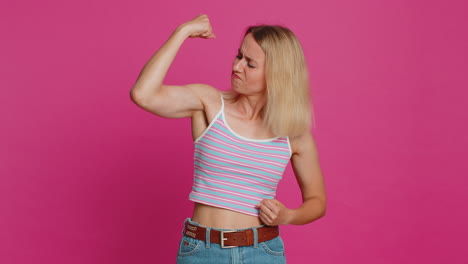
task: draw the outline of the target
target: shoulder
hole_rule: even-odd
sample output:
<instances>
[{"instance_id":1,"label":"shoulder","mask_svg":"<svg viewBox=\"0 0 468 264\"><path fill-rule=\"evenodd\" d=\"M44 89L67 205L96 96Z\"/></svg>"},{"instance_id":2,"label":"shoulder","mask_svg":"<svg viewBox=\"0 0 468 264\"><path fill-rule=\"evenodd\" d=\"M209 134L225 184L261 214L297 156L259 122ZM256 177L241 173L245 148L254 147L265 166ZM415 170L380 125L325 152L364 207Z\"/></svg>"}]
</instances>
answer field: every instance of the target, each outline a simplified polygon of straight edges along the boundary
<instances>
[{"instance_id":1,"label":"shoulder","mask_svg":"<svg viewBox=\"0 0 468 264\"><path fill-rule=\"evenodd\" d=\"M306 152L312 152L316 151L316 146L314 138L312 134L309 130L308 130L301 133L299 134L294 136L290 136L289 139L293 156L296 155L300 155Z\"/></svg>"}]
</instances>

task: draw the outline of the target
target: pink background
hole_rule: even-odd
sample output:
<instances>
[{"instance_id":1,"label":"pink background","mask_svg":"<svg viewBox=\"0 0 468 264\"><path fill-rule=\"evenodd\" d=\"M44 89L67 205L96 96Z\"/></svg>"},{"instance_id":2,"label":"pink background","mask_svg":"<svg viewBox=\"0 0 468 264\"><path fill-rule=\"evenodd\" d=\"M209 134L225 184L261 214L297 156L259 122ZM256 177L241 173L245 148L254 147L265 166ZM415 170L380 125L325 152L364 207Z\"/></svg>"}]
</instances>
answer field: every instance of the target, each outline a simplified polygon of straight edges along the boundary
<instances>
[{"instance_id":1,"label":"pink background","mask_svg":"<svg viewBox=\"0 0 468 264\"><path fill-rule=\"evenodd\" d=\"M193 204L187 200L192 181L193 149L189 119L163 119L141 109L130 100L129 92L144 64L167 39L174 28L201 13L209 14L217 40L187 39L166 76L165 84L209 83L223 90L229 89L231 64L246 26L258 23L282 24L291 28L298 36L304 48L310 72L316 123L313 133L318 147L328 195L327 216L306 226L282 226L288 263L466 263L466 244L468 233L467 146L467 68L468 54L466 1L378 1L374 0L286 1L73 1L3 1L0 8L0 88L0 263L11 264L24 263L73 264L174 263L183 220L191 215ZM300 194L289 164L277 198L293 209L301 203Z\"/></svg>"}]
</instances>

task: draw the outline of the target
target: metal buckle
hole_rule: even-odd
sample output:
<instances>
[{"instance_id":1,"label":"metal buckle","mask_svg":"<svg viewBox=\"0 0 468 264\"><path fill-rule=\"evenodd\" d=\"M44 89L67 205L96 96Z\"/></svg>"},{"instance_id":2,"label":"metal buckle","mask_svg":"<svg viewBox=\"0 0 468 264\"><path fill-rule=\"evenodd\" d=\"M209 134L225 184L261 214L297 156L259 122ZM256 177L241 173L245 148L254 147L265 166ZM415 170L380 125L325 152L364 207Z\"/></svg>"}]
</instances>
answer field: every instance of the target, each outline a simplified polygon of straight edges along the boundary
<instances>
[{"instance_id":1,"label":"metal buckle","mask_svg":"<svg viewBox=\"0 0 468 264\"><path fill-rule=\"evenodd\" d=\"M225 233L229 233L238 232L235 230L230 230L228 231L220 231L221 241L220 239L221 248L230 248L239 247L237 246L226 246L224 245L224 241L228 239L223 237Z\"/></svg>"}]
</instances>

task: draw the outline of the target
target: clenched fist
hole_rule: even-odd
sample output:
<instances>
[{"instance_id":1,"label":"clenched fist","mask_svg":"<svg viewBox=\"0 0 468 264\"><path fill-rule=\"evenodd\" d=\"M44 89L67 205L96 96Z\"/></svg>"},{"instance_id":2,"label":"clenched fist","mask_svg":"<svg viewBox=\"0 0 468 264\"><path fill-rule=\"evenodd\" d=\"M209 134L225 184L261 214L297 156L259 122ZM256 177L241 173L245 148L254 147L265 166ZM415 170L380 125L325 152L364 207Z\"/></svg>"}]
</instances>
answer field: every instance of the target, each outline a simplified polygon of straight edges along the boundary
<instances>
[{"instance_id":1,"label":"clenched fist","mask_svg":"<svg viewBox=\"0 0 468 264\"><path fill-rule=\"evenodd\" d=\"M284 225L289 224L290 219L292 215L292 210L285 207L282 203L275 199L265 199L255 206L259 209L260 213L259 217L264 224L269 226Z\"/></svg>"},{"instance_id":2,"label":"clenched fist","mask_svg":"<svg viewBox=\"0 0 468 264\"><path fill-rule=\"evenodd\" d=\"M196 17L189 21L182 24L181 27L188 32L190 38L198 38L196 37L205 38L216 38L216 37L212 30L212 27L209 20L208 16L204 14L203 14Z\"/></svg>"}]
</instances>

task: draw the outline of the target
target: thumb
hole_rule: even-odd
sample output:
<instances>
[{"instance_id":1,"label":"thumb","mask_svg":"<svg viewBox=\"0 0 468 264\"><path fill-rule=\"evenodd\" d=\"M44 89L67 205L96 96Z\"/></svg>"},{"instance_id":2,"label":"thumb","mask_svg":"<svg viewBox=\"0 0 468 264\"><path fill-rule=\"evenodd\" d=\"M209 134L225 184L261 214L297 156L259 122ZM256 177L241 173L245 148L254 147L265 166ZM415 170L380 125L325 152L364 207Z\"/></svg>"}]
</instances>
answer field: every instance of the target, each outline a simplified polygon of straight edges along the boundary
<instances>
[{"instance_id":1,"label":"thumb","mask_svg":"<svg viewBox=\"0 0 468 264\"><path fill-rule=\"evenodd\" d=\"M216 38L215 34L211 32L212 33L206 32L200 35L204 38Z\"/></svg>"}]
</instances>

